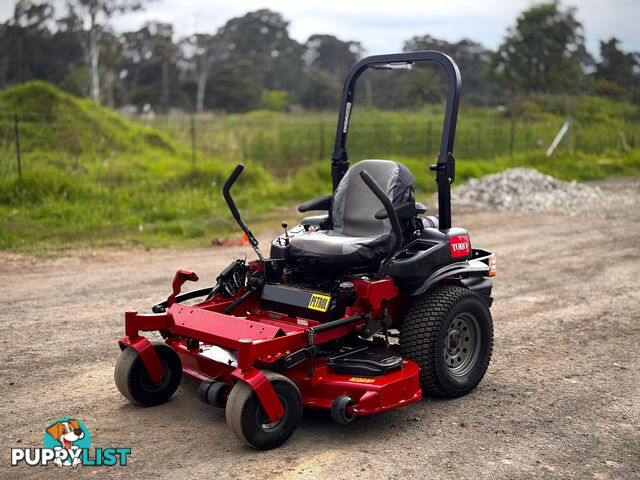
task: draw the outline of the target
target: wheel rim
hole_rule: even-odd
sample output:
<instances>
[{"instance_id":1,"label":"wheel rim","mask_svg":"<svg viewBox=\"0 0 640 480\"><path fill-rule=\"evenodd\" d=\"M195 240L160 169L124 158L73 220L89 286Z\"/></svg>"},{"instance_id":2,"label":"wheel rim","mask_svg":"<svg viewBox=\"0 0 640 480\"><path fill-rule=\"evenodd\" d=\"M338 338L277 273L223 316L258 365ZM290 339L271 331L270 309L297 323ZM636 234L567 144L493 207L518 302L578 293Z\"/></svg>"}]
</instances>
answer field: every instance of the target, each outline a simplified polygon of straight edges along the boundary
<instances>
[{"instance_id":1,"label":"wheel rim","mask_svg":"<svg viewBox=\"0 0 640 480\"><path fill-rule=\"evenodd\" d=\"M349 413L348 408L356 404L353 400L351 401L345 405L343 412L343 416L345 420L345 421L349 423L355 419L356 415L352 413Z\"/></svg>"},{"instance_id":2,"label":"wheel rim","mask_svg":"<svg viewBox=\"0 0 640 480\"><path fill-rule=\"evenodd\" d=\"M473 314L466 312L455 317L450 324L444 341L443 350L443 358L450 374L456 377L460 377L466 375L475 365L479 354L481 337L478 321Z\"/></svg>"},{"instance_id":3,"label":"wheel rim","mask_svg":"<svg viewBox=\"0 0 640 480\"><path fill-rule=\"evenodd\" d=\"M170 382L171 376L171 372L169 366L166 362L161 360L161 363L165 370L166 374L161 380L157 382L153 382L149 374L144 366L142 367L141 372L140 383L144 390L148 391L146 392L156 393L164 389L166 385Z\"/></svg>"},{"instance_id":4,"label":"wheel rim","mask_svg":"<svg viewBox=\"0 0 640 480\"><path fill-rule=\"evenodd\" d=\"M256 424L262 431L267 432L272 431L276 429L283 423L287 420L289 410L287 401L284 397L279 394L276 395L282 404L284 409L284 414L281 419L272 422L269 418L261 404L259 404L256 410Z\"/></svg>"}]
</instances>

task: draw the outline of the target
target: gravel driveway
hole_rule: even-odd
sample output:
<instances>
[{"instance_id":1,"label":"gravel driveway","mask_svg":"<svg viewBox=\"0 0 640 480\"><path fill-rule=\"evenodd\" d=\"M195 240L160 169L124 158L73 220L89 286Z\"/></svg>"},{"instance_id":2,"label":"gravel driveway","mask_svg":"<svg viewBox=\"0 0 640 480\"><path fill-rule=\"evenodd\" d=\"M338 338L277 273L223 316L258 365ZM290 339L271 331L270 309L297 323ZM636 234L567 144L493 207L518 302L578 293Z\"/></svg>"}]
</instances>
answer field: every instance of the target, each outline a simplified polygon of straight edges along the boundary
<instances>
[{"instance_id":1,"label":"gravel driveway","mask_svg":"<svg viewBox=\"0 0 640 480\"><path fill-rule=\"evenodd\" d=\"M260 453L239 442L226 427L224 412L196 400L197 383L186 378L171 401L155 408L140 408L127 403L114 386L113 369L119 350L116 342L123 334L123 311L133 308L144 311L168 294L173 273L178 268L194 269L201 277L200 285L211 284L221 268L246 249L239 247L192 250L130 251L102 250L56 259L33 259L0 252L0 341L2 444L1 478L80 478L77 471L60 472L57 467L9 467L10 447L42 447L44 428L60 417L78 417L91 432L92 447L128 447L132 450L127 467L80 467L82 476L144 478L460 478L639 478L640 472L640 218L637 197L625 214L613 219L514 212L454 214L454 224L468 227L473 245L494 250L499 258L494 293L495 349L486 378L470 396L446 401L429 398L403 408L358 420L349 426L334 425L327 412L306 410L297 433L279 449Z\"/></svg>"}]
</instances>

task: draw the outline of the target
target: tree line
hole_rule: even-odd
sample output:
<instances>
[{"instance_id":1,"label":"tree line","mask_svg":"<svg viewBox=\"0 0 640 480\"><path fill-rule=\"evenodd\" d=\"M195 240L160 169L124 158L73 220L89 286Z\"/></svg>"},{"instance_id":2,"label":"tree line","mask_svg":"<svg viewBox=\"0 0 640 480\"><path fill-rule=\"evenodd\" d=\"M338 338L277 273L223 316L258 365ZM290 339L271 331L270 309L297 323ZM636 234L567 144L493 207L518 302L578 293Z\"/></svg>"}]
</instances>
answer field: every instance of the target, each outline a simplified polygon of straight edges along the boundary
<instances>
[{"instance_id":1,"label":"tree line","mask_svg":"<svg viewBox=\"0 0 640 480\"><path fill-rule=\"evenodd\" d=\"M149 22L136 31L117 33L109 26L119 14L144 8L144 0L67 0L65 9L59 12L47 1L17 0L12 17L0 26L0 89L34 79L42 79L78 96L89 97L112 108L132 106L139 111L153 110L167 112L173 109L200 112L211 110L242 112L261 108L279 110L299 107L316 110L335 108L345 73L367 53L360 42L319 33L300 43L289 36L289 23L280 13L267 9L253 11L229 20L215 32L205 32L177 38L171 23ZM404 43L404 51L437 49L452 56L462 71L465 102L478 105L496 105L538 94L589 94L640 103L640 52L624 52L615 36L601 41L598 61L585 48L584 28L576 18L576 8L566 8L558 1L533 5L520 14L499 47L493 51L470 39L450 42L427 35L414 37ZM431 67L413 68L404 75L382 76L364 92L370 103L382 108L418 106L443 99L445 86L435 78L439 73Z\"/></svg>"}]
</instances>

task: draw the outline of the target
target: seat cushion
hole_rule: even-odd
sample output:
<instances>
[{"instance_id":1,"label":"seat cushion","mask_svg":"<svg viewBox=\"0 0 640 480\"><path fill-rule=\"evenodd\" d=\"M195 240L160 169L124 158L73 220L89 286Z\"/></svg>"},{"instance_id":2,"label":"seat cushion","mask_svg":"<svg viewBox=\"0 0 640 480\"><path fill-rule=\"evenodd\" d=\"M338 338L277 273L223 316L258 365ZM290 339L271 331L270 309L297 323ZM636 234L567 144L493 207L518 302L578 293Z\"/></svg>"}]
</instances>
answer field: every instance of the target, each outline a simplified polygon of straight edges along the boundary
<instances>
[{"instance_id":1,"label":"seat cushion","mask_svg":"<svg viewBox=\"0 0 640 480\"><path fill-rule=\"evenodd\" d=\"M374 214L384 206L360 177L360 172L366 170L375 180L394 205L413 199L413 177L407 167L396 162L385 160L363 160L350 168L340 182L333 196L331 207L332 228L328 230L303 232L292 237L290 241L290 253L292 257L316 264L351 266L370 266L384 259L392 245L394 240L390 221L376 219Z\"/></svg>"},{"instance_id":2,"label":"seat cushion","mask_svg":"<svg viewBox=\"0 0 640 480\"><path fill-rule=\"evenodd\" d=\"M290 254L296 258L302 258L316 263L346 265L366 265L378 262L384 258L392 244L394 239L392 234L377 235L360 237L344 235L333 230L321 230L314 232L303 232L292 237L290 241Z\"/></svg>"},{"instance_id":3,"label":"seat cushion","mask_svg":"<svg viewBox=\"0 0 640 480\"><path fill-rule=\"evenodd\" d=\"M365 169L376 181L395 206L408 198L403 197L413 190L413 176L407 167L394 161L371 159L361 161L352 166L347 172L336 189L332 204L332 212L333 230L351 236L360 236L364 237L391 233L392 229L389 220L379 220L375 218L375 213L384 207L361 178L359 173Z\"/></svg>"}]
</instances>

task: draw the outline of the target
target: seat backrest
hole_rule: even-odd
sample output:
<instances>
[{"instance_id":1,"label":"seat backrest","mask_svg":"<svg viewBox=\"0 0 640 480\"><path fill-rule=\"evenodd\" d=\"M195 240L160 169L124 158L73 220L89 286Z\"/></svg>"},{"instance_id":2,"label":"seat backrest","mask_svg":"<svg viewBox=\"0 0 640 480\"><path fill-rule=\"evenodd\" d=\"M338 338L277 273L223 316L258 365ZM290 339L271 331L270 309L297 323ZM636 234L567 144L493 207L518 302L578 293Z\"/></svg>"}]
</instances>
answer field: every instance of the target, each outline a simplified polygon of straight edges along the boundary
<instances>
[{"instance_id":1,"label":"seat backrest","mask_svg":"<svg viewBox=\"0 0 640 480\"><path fill-rule=\"evenodd\" d=\"M374 214L384 207L360 177L360 172L365 169L374 179L395 205L414 199L413 191L414 179L409 169L403 165L394 161L371 159L358 162L349 169L339 184L334 194L332 205L332 212L333 230L339 233L350 236L370 236L387 234L392 231L389 219L383 221L376 219Z\"/></svg>"}]
</instances>

